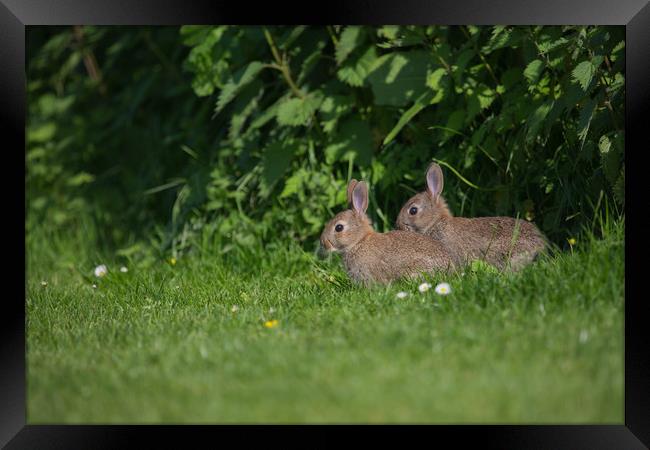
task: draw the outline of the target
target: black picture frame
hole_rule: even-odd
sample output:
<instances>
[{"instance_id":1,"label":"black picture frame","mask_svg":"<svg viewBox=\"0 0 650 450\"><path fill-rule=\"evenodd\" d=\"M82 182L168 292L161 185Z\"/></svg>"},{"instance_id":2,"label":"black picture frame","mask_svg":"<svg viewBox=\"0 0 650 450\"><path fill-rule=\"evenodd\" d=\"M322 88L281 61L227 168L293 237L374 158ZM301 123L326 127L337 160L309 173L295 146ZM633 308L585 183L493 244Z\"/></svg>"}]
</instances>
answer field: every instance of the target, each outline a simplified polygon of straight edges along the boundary
<instances>
[{"instance_id":1,"label":"black picture frame","mask_svg":"<svg viewBox=\"0 0 650 450\"><path fill-rule=\"evenodd\" d=\"M569 24L622 25L626 27L626 140L627 156L636 159L649 150L647 133L650 98L650 4L645 0L547 0L543 1L517 0L371 1L332 1L318 5L269 2L257 4L218 1L144 0L129 2L125 0L0 0L0 124L5 140L17 144L5 147L5 153L20 159L18 145L25 149L25 27L32 25L154 25L223 23L234 24L469 24L482 25L505 24ZM640 283L642 263L635 264L645 249L648 219L641 209L644 203L643 165L628 163L626 202L626 251L625 352L625 423L608 425L545 425L503 426L487 425L437 426L423 430L437 442L449 437L457 444L480 441L483 448L510 448L633 449L650 447L650 356L643 331L648 312ZM211 437L224 431L210 427L62 426L26 426L25 345L25 289L19 289L20 293L5 296L0 317L0 444L9 448L109 448L129 446L144 437L148 445L171 443L171 438L192 439L199 437ZM14 211L25 210L25 190L14 187L25 182L24 171L9 169L4 199L15 210L6 214L5 222L15 226L15 233L25 232L24 217ZM314 427L289 427L292 437L302 439L304 430L316 431L322 439L306 441L323 445L329 440L336 442L329 431ZM384 441L389 436L402 440L414 429L387 427L378 432L374 426L370 434ZM26 267L28 256L23 242L9 238L17 246L10 265ZM263 433L238 433L239 439L253 438L272 439L274 431L265 428ZM17 285L20 276L12 279Z\"/></svg>"}]
</instances>

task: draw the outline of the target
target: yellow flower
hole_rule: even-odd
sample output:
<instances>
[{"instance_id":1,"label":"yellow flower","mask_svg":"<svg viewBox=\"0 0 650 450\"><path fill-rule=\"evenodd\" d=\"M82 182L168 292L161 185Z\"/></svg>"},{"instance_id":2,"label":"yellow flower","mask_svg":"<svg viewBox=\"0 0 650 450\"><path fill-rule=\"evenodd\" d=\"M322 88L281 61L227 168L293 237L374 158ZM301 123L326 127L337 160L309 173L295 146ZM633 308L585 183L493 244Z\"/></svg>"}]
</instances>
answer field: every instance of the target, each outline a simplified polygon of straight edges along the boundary
<instances>
[{"instance_id":1,"label":"yellow flower","mask_svg":"<svg viewBox=\"0 0 650 450\"><path fill-rule=\"evenodd\" d=\"M269 328L273 328L277 327L279 323L278 320L274 319L272 320L267 321L264 323L264 327Z\"/></svg>"},{"instance_id":2,"label":"yellow flower","mask_svg":"<svg viewBox=\"0 0 650 450\"><path fill-rule=\"evenodd\" d=\"M568 241L569 245L573 246L574 245L575 245L577 241L576 240L575 238L569 238Z\"/></svg>"},{"instance_id":3,"label":"yellow flower","mask_svg":"<svg viewBox=\"0 0 650 450\"><path fill-rule=\"evenodd\" d=\"M175 257L171 257L169 260L169 262L172 266L176 265L177 260L176 259Z\"/></svg>"}]
</instances>

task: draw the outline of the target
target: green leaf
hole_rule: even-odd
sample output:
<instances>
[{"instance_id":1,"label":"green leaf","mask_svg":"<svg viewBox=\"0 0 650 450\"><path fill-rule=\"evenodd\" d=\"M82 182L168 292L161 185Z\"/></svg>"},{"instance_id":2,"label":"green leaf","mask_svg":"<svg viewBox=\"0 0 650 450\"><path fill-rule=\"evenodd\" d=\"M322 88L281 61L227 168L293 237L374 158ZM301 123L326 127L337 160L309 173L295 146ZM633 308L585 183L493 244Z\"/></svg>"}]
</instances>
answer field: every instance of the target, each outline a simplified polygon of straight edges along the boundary
<instances>
[{"instance_id":1,"label":"green leaf","mask_svg":"<svg viewBox=\"0 0 650 450\"><path fill-rule=\"evenodd\" d=\"M583 61L575 67L571 73L573 81L580 84L583 90L586 92L592 80L595 73L595 68L591 61Z\"/></svg>"},{"instance_id":2,"label":"green leaf","mask_svg":"<svg viewBox=\"0 0 650 450\"><path fill-rule=\"evenodd\" d=\"M388 134L383 141L383 145L386 145L392 141L399 132L410 120L429 104L434 97L434 92L428 91L421 95L409 109L402 115L397 123Z\"/></svg>"},{"instance_id":3,"label":"green leaf","mask_svg":"<svg viewBox=\"0 0 650 450\"><path fill-rule=\"evenodd\" d=\"M329 133L333 131L339 119L351 111L354 102L348 96L338 95L332 95L332 96L325 97L319 108L321 120L322 118L321 124L325 132Z\"/></svg>"},{"instance_id":4,"label":"green leaf","mask_svg":"<svg viewBox=\"0 0 650 450\"><path fill-rule=\"evenodd\" d=\"M52 122L47 122L35 127L28 128L27 134L27 138L28 142L32 142L37 143L45 142L51 140L54 136L56 132L57 128L56 124Z\"/></svg>"},{"instance_id":5,"label":"green leaf","mask_svg":"<svg viewBox=\"0 0 650 450\"><path fill-rule=\"evenodd\" d=\"M438 90L442 89L441 82L443 78L447 73L446 69L442 68L439 68L435 70L427 77L426 84L428 87L434 90Z\"/></svg>"},{"instance_id":6,"label":"green leaf","mask_svg":"<svg viewBox=\"0 0 650 450\"><path fill-rule=\"evenodd\" d=\"M363 40L365 36L365 28L360 26L348 26L342 32L336 47L335 54L337 64L341 65L347 58Z\"/></svg>"},{"instance_id":7,"label":"green leaf","mask_svg":"<svg viewBox=\"0 0 650 450\"><path fill-rule=\"evenodd\" d=\"M448 141L452 136L456 135L459 130L461 130L465 121L466 114L465 110L454 110L449 116L445 128L449 130L444 130L443 136L439 144L441 145Z\"/></svg>"},{"instance_id":8,"label":"green leaf","mask_svg":"<svg viewBox=\"0 0 650 450\"><path fill-rule=\"evenodd\" d=\"M541 60L537 59L529 63L524 71L524 77L528 80L529 84L535 84L538 80L544 68L544 64Z\"/></svg>"},{"instance_id":9,"label":"green leaf","mask_svg":"<svg viewBox=\"0 0 650 450\"><path fill-rule=\"evenodd\" d=\"M570 41L563 37L559 38L559 39L542 42L538 45L538 49L541 56L551 51L559 48L569 43Z\"/></svg>"},{"instance_id":10,"label":"green leaf","mask_svg":"<svg viewBox=\"0 0 650 450\"><path fill-rule=\"evenodd\" d=\"M302 186L305 177L305 173L303 169L300 169L290 177L286 180L284 188L280 195L280 198L285 198L299 192Z\"/></svg>"},{"instance_id":11,"label":"green leaf","mask_svg":"<svg viewBox=\"0 0 650 450\"><path fill-rule=\"evenodd\" d=\"M489 41L481 50L481 53L488 54L496 50L507 46L515 49L517 45L518 36L514 29L500 25L493 27L491 37Z\"/></svg>"},{"instance_id":12,"label":"green leaf","mask_svg":"<svg viewBox=\"0 0 650 450\"><path fill-rule=\"evenodd\" d=\"M233 111L231 117L228 137L233 140L237 139L240 135L248 118L258 109L261 98L264 93L264 89L258 79L247 87L238 97L234 103Z\"/></svg>"},{"instance_id":13,"label":"green leaf","mask_svg":"<svg viewBox=\"0 0 650 450\"><path fill-rule=\"evenodd\" d=\"M597 105L597 101L594 99L589 99L583 106L581 110L577 129L577 133L579 138L581 142L581 149L583 145L588 133L595 109Z\"/></svg>"},{"instance_id":14,"label":"green leaf","mask_svg":"<svg viewBox=\"0 0 650 450\"><path fill-rule=\"evenodd\" d=\"M469 269L471 273L476 274L500 274L499 270L494 266L482 260L475 260L470 263Z\"/></svg>"},{"instance_id":15,"label":"green leaf","mask_svg":"<svg viewBox=\"0 0 650 450\"><path fill-rule=\"evenodd\" d=\"M385 55L378 59L373 67L368 79L373 91L376 105L404 106L419 97L426 90L427 76L429 71L435 64L432 56L429 52L418 50L406 52L396 52Z\"/></svg>"},{"instance_id":16,"label":"green leaf","mask_svg":"<svg viewBox=\"0 0 650 450\"><path fill-rule=\"evenodd\" d=\"M220 93L215 112L220 112L229 102L233 100L238 93L247 85L253 81L257 75L265 66L264 64L258 61L253 61L246 66L246 67L239 70L224 87Z\"/></svg>"},{"instance_id":17,"label":"green leaf","mask_svg":"<svg viewBox=\"0 0 650 450\"><path fill-rule=\"evenodd\" d=\"M251 122L250 129L256 129L261 127L268 123L271 119L276 118L279 107L290 96L286 95L281 97L275 102L270 106L263 110L264 111Z\"/></svg>"},{"instance_id":18,"label":"green leaf","mask_svg":"<svg viewBox=\"0 0 650 450\"><path fill-rule=\"evenodd\" d=\"M377 54L374 46L370 46L357 60L353 62L347 61L346 64L337 71L337 77L343 82L354 87L359 87L363 85L367 76L377 59Z\"/></svg>"},{"instance_id":19,"label":"green leaf","mask_svg":"<svg viewBox=\"0 0 650 450\"><path fill-rule=\"evenodd\" d=\"M527 123L527 127L526 140L530 141L536 137L540 128L548 114L551 110L553 106L554 102L552 101L546 101L534 110L534 111L528 119Z\"/></svg>"},{"instance_id":20,"label":"green leaf","mask_svg":"<svg viewBox=\"0 0 650 450\"><path fill-rule=\"evenodd\" d=\"M280 125L299 126L304 126L309 123L314 113L318 108L322 101L322 94L318 92L308 94L305 98L292 98L285 101L279 105L277 113L277 120Z\"/></svg>"},{"instance_id":21,"label":"green leaf","mask_svg":"<svg viewBox=\"0 0 650 450\"><path fill-rule=\"evenodd\" d=\"M299 147L298 143L292 139L285 141L277 141L273 142L265 149L262 160L262 172L261 195L265 198L270 192L274 183L280 179L289 166L294 155L297 151Z\"/></svg>"},{"instance_id":22,"label":"green leaf","mask_svg":"<svg viewBox=\"0 0 650 450\"><path fill-rule=\"evenodd\" d=\"M621 162L623 151L623 142L622 135L617 133L612 136L613 143L607 135L603 135L599 140L598 146L600 151L601 161L604 174L611 185L615 184L619 176L621 168Z\"/></svg>"},{"instance_id":23,"label":"green leaf","mask_svg":"<svg viewBox=\"0 0 650 450\"><path fill-rule=\"evenodd\" d=\"M95 178L93 175L86 172L81 172L68 179L66 183L68 186L75 187L92 182Z\"/></svg>"},{"instance_id":24,"label":"green leaf","mask_svg":"<svg viewBox=\"0 0 650 450\"><path fill-rule=\"evenodd\" d=\"M620 174L613 188L613 192L616 199L619 203L625 203L625 165L623 164L621 169Z\"/></svg>"},{"instance_id":25,"label":"green leaf","mask_svg":"<svg viewBox=\"0 0 650 450\"><path fill-rule=\"evenodd\" d=\"M336 135L335 140L330 143L325 149L326 163L332 164L340 160L353 160L361 166L367 166L370 162L373 150L373 144L371 131L367 122L357 117L351 117L342 123Z\"/></svg>"}]
</instances>

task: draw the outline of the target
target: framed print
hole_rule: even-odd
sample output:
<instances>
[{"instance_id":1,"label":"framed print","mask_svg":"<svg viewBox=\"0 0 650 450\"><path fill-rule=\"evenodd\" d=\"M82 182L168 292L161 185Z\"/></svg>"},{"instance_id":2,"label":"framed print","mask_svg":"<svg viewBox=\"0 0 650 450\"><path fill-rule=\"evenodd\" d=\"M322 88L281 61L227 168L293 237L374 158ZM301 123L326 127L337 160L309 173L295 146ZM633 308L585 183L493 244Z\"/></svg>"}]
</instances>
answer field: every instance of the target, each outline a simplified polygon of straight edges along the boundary
<instances>
[{"instance_id":1,"label":"framed print","mask_svg":"<svg viewBox=\"0 0 650 450\"><path fill-rule=\"evenodd\" d=\"M25 187L6 193L7 220L26 236L8 263L24 262L24 291L7 297L2 321L3 402L0 440L7 448L117 446L200 436L210 439L234 425L289 425L290 433L329 431L300 425L429 425L425 427L382 427L377 436L398 438L416 431L495 448L646 448L649 444L650 367L642 329L647 315L640 284L644 238L642 162L629 164L647 148L650 5L643 1L554 2L343 2L324 4L309 12L286 5L241 6L223 2L57 2L1 0L2 120L6 135L18 142L5 153L24 155L25 175L8 163L9 184ZM281 429L266 427L256 435L269 439Z\"/></svg>"}]
</instances>

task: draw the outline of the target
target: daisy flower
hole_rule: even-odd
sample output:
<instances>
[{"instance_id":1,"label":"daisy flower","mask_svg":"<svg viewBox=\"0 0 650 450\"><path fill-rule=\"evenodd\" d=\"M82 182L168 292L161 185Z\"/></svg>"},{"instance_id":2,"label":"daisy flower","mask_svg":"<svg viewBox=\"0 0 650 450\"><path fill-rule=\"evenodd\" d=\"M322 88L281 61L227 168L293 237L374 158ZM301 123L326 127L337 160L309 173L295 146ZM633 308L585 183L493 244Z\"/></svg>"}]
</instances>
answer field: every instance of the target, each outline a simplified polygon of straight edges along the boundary
<instances>
[{"instance_id":1,"label":"daisy flower","mask_svg":"<svg viewBox=\"0 0 650 450\"><path fill-rule=\"evenodd\" d=\"M236 313L239 309L238 305L233 305L231 308L231 312L235 313L235 311Z\"/></svg>"},{"instance_id":2,"label":"daisy flower","mask_svg":"<svg viewBox=\"0 0 650 450\"><path fill-rule=\"evenodd\" d=\"M440 295L446 295L450 293L451 293L451 288L449 284L447 283L439 283L435 288L435 292Z\"/></svg>"},{"instance_id":3,"label":"daisy flower","mask_svg":"<svg viewBox=\"0 0 650 450\"><path fill-rule=\"evenodd\" d=\"M402 299L408 296L408 293L403 291L401 291L396 294L397 298Z\"/></svg>"},{"instance_id":4,"label":"daisy flower","mask_svg":"<svg viewBox=\"0 0 650 450\"><path fill-rule=\"evenodd\" d=\"M124 273L128 272L128 268L124 266L123 266L120 268L120 272Z\"/></svg>"},{"instance_id":5,"label":"daisy flower","mask_svg":"<svg viewBox=\"0 0 650 450\"><path fill-rule=\"evenodd\" d=\"M98 266L94 269L94 273L96 277L102 277L106 275L107 273L107 266L103 264Z\"/></svg>"},{"instance_id":6,"label":"daisy flower","mask_svg":"<svg viewBox=\"0 0 650 450\"><path fill-rule=\"evenodd\" d=\"M419 285L418 290L422 293L423 293L427 291L431 288L432 285L430 283L426 283L426 282Z\"/></svg>"}]
</instances>

